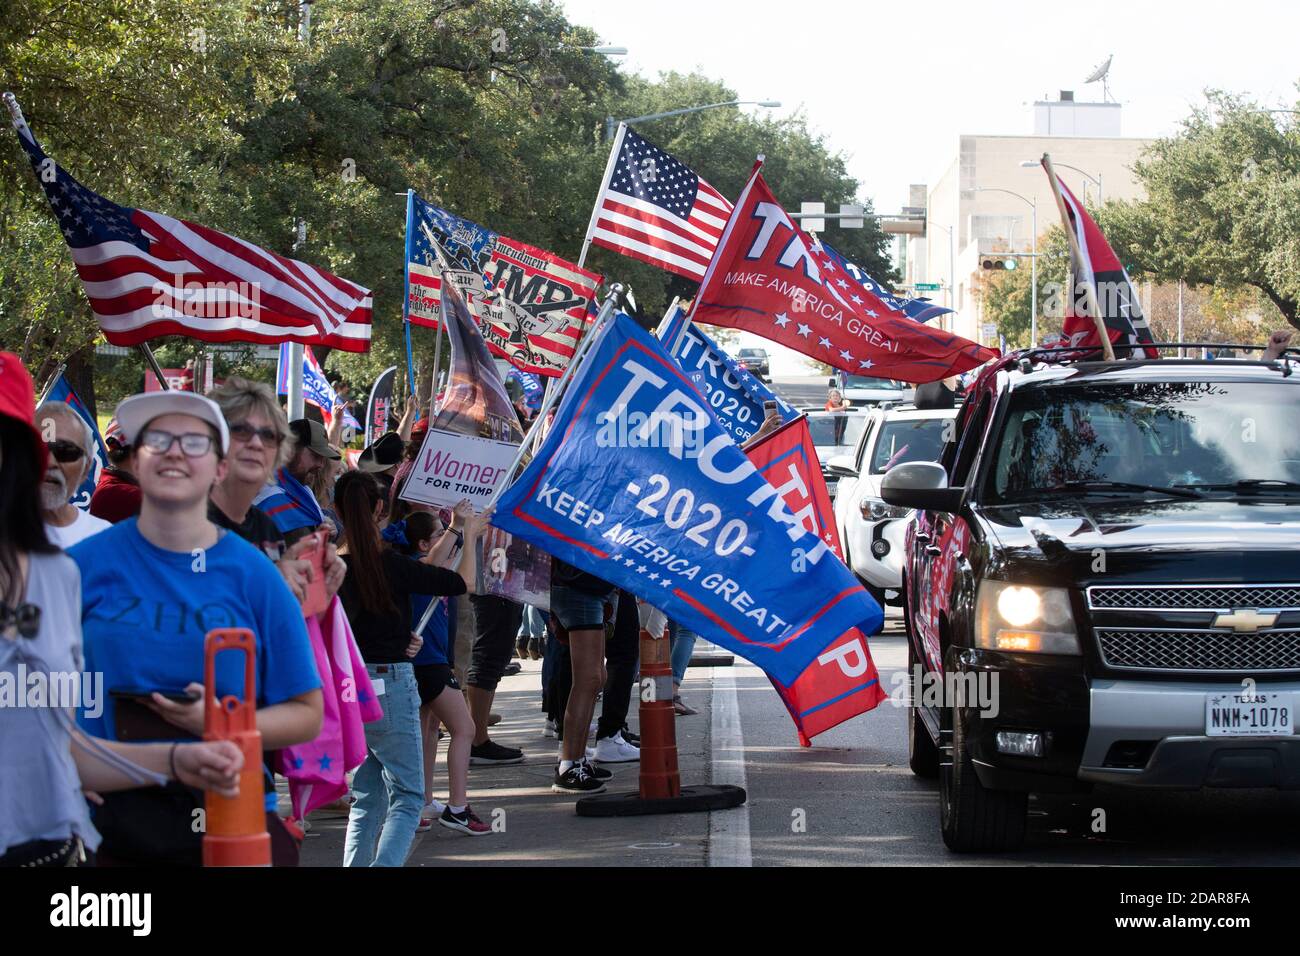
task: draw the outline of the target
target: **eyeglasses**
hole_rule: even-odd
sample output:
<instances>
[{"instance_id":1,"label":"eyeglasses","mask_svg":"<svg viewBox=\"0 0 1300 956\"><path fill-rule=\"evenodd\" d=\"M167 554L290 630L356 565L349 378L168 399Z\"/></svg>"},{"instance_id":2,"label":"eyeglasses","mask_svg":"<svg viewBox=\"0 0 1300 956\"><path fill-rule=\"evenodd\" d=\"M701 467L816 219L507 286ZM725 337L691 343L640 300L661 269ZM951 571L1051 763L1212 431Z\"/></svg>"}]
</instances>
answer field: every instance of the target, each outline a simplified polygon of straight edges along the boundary
<instances>
[{"instance_id":1,"label":"eyeglasses","mask_svg":"<svg viewBox=\"0 0 1300 956\"><path fill-rule=\"evenodd\" d=\"M140 444L151 452L161 455L167 453L178 440L185 457L196 458L206 454L212 449L212 435L197 433L186 433L178 435L159 429L148 429L143 432L140 438Z\"/></svg>"},{"instance_id":2,"label":"eyeglasses","mask_svg":"<svg viewBox=\"0 0 1300 956\"><path fill-rule=\"evenodd\" d=\"M37 634L41 617L41 608L33 604L26 603L13 608L0 602L0 631L6 630L12 626L16 627L18 634L25 638L34 638Z\"/></svg>"},{"instance_id":3,"label":"eyeglasses","mask_svg":"<svg viewBox=\"0 0 1300 956\"><path fill-rule=\"evenodd\" d=\"M270 447L278 447L285 438L274 429L270 427L255 428L245 421L229 426L230 435L242 442L246 443L251 442L254 436L260 438L263 444Z\"/></svg>"},{"instance_id":4,"label":"eyeglasses","mask_svg":"<svg viewBox=\"0 0 1300 956\"><path fill-rule=\"evenodd\" d=\"M46 446L52 456L57 462L65 464L75 462L81 459L85 453L83 449L74 442L64 439L46 442Z\"/></svg>"}]
</instances>

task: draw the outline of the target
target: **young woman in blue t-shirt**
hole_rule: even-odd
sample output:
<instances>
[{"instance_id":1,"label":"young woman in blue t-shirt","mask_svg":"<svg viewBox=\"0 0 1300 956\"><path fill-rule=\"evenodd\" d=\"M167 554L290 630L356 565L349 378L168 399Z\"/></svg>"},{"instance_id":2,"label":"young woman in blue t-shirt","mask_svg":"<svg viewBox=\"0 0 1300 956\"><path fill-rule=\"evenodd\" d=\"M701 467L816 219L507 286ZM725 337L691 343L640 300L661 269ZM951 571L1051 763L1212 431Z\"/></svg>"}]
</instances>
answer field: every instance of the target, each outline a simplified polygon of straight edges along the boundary
<instances>
[{"instance_id":1,"label":"young woman in blue t-shirt","mask_svg":"<svg viewBox=\"0 0 1300 956\"><path fill-rule=\"evenodd\" d=\"M194 739L203 733L205 694L244 696L244 661L241 653L226 651L216 657L215 687L203 688L205 636L214 628L249 628L255 637L257 723L265 752L309 741L318 735L322 718L320 680L299 604L270 560L257 548L208 519L209 493L227 471L228 429L218 406L196 394L170 391L133 396L120 404L115 415L134 447L142 498L141 513L83 542L70 551L82 575L82 621L88 670L102 672L112 703L97 717L83 710L78 719L85 730L112 739ZM196 865L201 861L201 827L195 826L198 796L184 787L107 796L94 818L103 837L100 862ZM274 863L295 865L297 845L276 814L274 790L264 796Z\"/></svg>"}]
</instances>

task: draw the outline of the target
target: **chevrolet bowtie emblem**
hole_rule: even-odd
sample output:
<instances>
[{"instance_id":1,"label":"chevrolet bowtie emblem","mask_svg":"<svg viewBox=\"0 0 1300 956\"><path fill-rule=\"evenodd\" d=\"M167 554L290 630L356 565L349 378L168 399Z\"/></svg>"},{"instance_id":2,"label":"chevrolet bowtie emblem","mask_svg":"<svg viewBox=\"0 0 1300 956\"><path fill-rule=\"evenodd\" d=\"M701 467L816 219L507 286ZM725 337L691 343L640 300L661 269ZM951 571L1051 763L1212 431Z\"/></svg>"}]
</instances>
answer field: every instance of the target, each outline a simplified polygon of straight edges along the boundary
<instances>
[{"instance_id":1,"label":"chevrolet bowtie emblem","mask_svg":"<svg viewBox=\"0 0 1300 956\"><path fill-rule=\"evenodd\" d=\"M1214 621L1213 627L1230 627L1237 632L1251 632L1273 625L1278 615L1274 613L1260 613L1257 609L1247 608L1236 608L1230 613L1217 615Z\"/></svg>"}]
</instances>

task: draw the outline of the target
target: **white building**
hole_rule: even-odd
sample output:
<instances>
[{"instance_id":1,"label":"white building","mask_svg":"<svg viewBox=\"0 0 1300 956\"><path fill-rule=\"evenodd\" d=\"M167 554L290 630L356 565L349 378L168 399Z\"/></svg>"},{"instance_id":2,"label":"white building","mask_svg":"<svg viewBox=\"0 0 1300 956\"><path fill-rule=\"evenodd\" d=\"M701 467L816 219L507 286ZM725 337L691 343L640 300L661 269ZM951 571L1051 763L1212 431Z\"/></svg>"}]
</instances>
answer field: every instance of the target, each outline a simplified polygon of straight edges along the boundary
<instances>
[{"instance_id":1,"label":"white building","mask_svg":"<svg viewBox=\"0 0 1300 956\"><path fill-rule=\"evenodd\" d=\"M1113 199L1137 199L1144 195L1131 168L1152 140L1121 137L1119 103L1082 103L1063 90L1059 99L1034 103L1034 136L960 135L956 151L933 187L913 186L911 203L916 206L924 195L927 218L925 235L905 237L901 266L909 290L918 283L940 284L940 291L918 292L957 310L956 316L946 316L944 326L965 337L994 344L982 334L980 308L970 289L985 254L1001 251L1029 252L1033 244L1034 205L1039 236L1061 220L1039 159L1048 152L1064 184L1087 204ZM1017 259L1027 269L1030 259Z\"/></svg>"}]
</instances>

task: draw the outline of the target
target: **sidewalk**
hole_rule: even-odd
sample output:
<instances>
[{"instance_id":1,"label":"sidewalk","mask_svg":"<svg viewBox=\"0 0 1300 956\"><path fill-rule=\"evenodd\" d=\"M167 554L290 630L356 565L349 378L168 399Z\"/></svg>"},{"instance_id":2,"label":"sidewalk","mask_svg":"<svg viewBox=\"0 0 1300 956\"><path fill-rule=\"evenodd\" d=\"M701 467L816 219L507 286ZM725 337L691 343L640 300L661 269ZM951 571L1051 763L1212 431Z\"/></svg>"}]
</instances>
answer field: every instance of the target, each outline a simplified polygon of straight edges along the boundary
<instances>
[{"instance_id":1,"label":"sidewalk","mask_svg":"<svg viewBox=\"0 0 1300 956\"><path fill-rule=\"evenodd\" d=\"M577 817L573 807L577 798L551 793L558 742L543 737L544 715L540 706L540 661L522 661L521 673L502 680L493 709L503 720L490 731L495 741L524 749L525 762L517 765L470 768L469 797L477 815L505 830L476 838L436 825L428 832L416 835L407 866L437 867L467 864L593 866L703 866L706 861L710 813L614 818ZM683 785L709 783L713 667L688 669L682 695L701 713L675 720L679 763ZM302 846L302 866L341 866L347 818L317 813L310 816L311 829ZM607 784L609 794L637 790L639 763L606 765L615 775ZM446 797L445 738L441 743L435 779L435 794ZM634 731L638 723L638 700L634 687L628 722ZM287 790L280 780L281 814L287 813Z\"/></svg>"}]
</instances>

